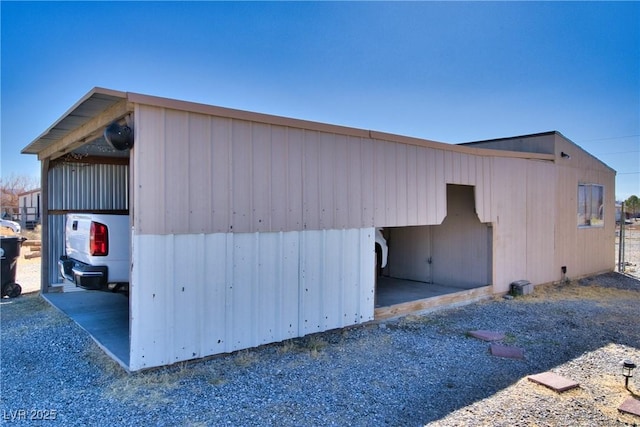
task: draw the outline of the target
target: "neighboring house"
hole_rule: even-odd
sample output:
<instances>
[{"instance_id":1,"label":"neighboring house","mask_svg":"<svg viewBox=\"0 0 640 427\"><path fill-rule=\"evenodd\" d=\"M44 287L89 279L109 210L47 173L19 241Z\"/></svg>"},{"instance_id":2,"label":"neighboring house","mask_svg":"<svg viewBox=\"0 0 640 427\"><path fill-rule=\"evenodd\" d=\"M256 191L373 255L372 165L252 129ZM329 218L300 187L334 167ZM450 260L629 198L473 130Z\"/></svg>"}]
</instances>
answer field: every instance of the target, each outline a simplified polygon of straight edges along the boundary
<instances>
[{"instance_id":1,"label":"neighboring house","mask_svg":"<svg viewBox=\"0 0 640 427\"><path fill-rule=\"evenodd\" d=\"M130 215L132 246L128 327L121 338L126 341L126 356L118 360L132 371L261 345L430 307L440 302L423 293L405 306L399 294L408 282L426 292L448 289L447 301L463 302L507 293L513 281L525 279L536 285L614 269L615 171L557 132L552 132L458 145L211 106L98 88L89 93L22 152L37 155L42 163L43 275L42 291L44 295L59 282L56 261L63 252L64 214L75 211L125 212ZM133 129L133 148L117 150L105 142L102 131L114 121ZM376 233L381 231L388 245L387 266L376 269Z\"/></svg>"},{"instance_id":2,"label":"neighboring house","mask_svg":"<svg viewBox=\"0 0 640 427\"><path fill-rule=\"evenodd\" d=\"M39 188L18 194L19 202L19 210L18 217L23 228L29 229L33 229L36 225L40 223L41 219L42 206L41 201L41 192Z\"/></svg>"},{"instance_id":3,"label":"neighboring house","mask_svg":"<svg viewBox=\"0 0 640 427\"><path fill-rule=\"evenodd\" d=\"M617 223L621 223L622 211L622 204L620 203L616 203L615 206L616 211L615 212L615 219ZM631 213L625 210L624 215L625 223L629 224L633 223L629 220L633 217Z\"/></svg>"}]
</instances>

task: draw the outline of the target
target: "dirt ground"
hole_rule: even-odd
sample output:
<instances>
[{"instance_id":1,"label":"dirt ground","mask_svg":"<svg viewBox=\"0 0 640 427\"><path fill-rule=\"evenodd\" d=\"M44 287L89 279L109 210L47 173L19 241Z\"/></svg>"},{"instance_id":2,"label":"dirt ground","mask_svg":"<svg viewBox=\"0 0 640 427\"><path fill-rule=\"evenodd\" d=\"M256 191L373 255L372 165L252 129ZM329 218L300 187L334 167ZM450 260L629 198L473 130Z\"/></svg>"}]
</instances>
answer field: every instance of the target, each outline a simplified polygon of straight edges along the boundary
<instances>
[{"instance_id":1,"label":"dirt ground","mask_svg":"<svg viewBox=\"0 0 640 427\"><path fill-rule=\"evenodd\" d=\"M39 257L28 259L24 258L33 252L31 247L24 245L18 263L16 278L16 282L22 286L22 293L30 293L40 291L40 274L41 258ZM640 222L636 222L625 229L625 273L640 278ZM41 239L38 231L34 232L27 231L22 234L30 241L36 241ZM619 227L616 230L614 266L617 272L618 252L619 242L618 238L619 232ZM11 234L10 230L3 228L3 234Z\"/></svg>"},{"instance_id":2,"label":"dirt ground","mask_svg":"<svg viewBox=\"0 0 640 427\"><path fill-rule=\"evenodd\" d=\"M23 294L27 293L40 292L40 286L41 258L38 256L28 259L29 256L35 252L29 244L33 242L40 242L40 233L38 229L37 231L26 231L21 234L27 238L27 243L21 249L16 272L16 282L21 285ZM1 231L3 236L9 235L10 236L15 234L10 229L2 227Z\"/></svg>"}]
</instances>

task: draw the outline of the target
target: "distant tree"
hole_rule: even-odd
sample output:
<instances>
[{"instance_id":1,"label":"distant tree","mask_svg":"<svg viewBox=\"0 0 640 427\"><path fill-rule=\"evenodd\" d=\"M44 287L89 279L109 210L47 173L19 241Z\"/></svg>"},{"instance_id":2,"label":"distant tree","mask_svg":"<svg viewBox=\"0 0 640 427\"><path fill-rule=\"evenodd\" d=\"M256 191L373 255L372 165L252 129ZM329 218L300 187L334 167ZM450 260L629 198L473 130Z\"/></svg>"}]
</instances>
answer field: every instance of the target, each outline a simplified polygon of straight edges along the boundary
<instances>
[{"instance_id":1,"label":"distant tree","mask_svg":"<svg viewBox=\"0 0 640 427\"><path fill-rule=\"evenodd\" d=\"M19 202L19 194L38 188L39 184L35 178L22 175L11 174L11 176L0 178L0 207L2 217L6 213L10 215L18 212Z\"/></svg>"},{"instance_id":2,"label":"distant tree","mask_svg":"<svg viewBox=\"0 0 640 427\"><path fill-rule=\"evenodd\" d=\"M637 195L632 195L624 202L625 204L625 211L629 213L631 217L636 217L640 211L640 199Z\"/></svg>"}]
</instances>

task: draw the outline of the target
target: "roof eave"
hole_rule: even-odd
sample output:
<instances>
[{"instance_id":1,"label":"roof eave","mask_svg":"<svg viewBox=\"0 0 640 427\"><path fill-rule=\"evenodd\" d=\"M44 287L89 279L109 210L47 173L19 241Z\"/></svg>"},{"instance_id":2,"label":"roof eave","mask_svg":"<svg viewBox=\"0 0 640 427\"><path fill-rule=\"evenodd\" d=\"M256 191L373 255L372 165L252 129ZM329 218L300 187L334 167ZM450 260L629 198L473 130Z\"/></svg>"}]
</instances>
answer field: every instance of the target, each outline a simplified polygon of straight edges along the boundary
<instances>
[{"instance_id":1,"label":"roof eave","mask_svg":"<svg viewBox=\"0 0 640 427\"><path fill-rule=\"evenodd\" d=\"M40 156L40 153L47 147L42 147L42 140L47 139L47 136L63 121L87 101L97 95L103 95L116 98L127 99L127 92L118 91L99 87L95 87L85 95L70 108L46 130L20 151L23 154L35 154Z\"/></svg>"}]
</instances>

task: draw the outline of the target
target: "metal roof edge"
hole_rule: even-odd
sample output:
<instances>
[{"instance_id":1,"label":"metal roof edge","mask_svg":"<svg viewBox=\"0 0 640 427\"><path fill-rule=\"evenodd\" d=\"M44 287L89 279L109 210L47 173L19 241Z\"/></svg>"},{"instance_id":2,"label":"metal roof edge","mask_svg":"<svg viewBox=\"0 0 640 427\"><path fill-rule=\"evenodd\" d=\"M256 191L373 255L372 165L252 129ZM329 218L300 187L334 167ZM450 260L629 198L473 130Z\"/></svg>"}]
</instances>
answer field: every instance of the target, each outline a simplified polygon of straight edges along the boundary
<instances>
[{"instance_id":1,"label":"metal roof edge","mask_svg":"<svg viewBox=\"0 0 640 427\"><path fill-rule=\"evenodd\" d=\"M517 139L528 138L558 134L558 131L552 130L554 131L549 131L530 134L526 134L517 136L513 136L502 138L495 138L484 140L474 141L455 144L461 146L466 146L483 143L498 141L512 140Z\"/></svg>"},{"instance_id":2,"label":"metal roof edge","mask_svg":"<svg viewBox=\"0 0 640 427\"><path fill-rule=\"evenodd\" d=\"M135 104L142 104L157 107L174 109L230 118L303 129L328 132L342 135L390 141L419 146L477 155L548 160L554 160L554 156L549 154L532 153L481 148L463 147L458 144L454 144L395 134L305 120L229 108L172 99L135 93L128 93L128 101Z\"/></svg>"},{"instance_id":3,"label":"metal roof edge","mask_svg":"<svg viewBox=\"0 0 640 427\"><path fill-rule=\"evenodd\" d=\"M50 126L30 143L21 150L21 154L38 154L39 151L35 151L28 149L45 136L63 120L81 105L93 96L97 94L119 97L125 100L127 96L126 92L123 92L100 87L94 87L82 97L66 111Z\"/></svg>"},{"instance_id":4,"label":"metal roof edge","mask_svg":"<svg viewBox=\"0 0 640 427\"><path fill-rule=\"evenodd\" d=\"M454 144L395 134L299 119L216 106L212 105L142 94L133 92L125 92L99 87L94 87L70 108L44 132L22 150L21 154L39 154L41 150L29 149L43 138L63 120L86 101L96 95L105 95L123 99L132 104L148 105L154 107L173 109L216 116L315 131L327 132L341 135L382 140L474 155L542 160L555 160L554 154L546 154L472 147L473 143ZM571 142L556 131L521 136L493 139L500 140L545 135L556 133Z\"/></svg>"},{"instance_id":5,"label":"metal roof edge","mask_svg":"<svg viewBox=\"0 0 640 427\"><path fill-rule=\"evenodd\" d=\"M369 131L361 129L344 126L311 121L242 110L234 109L206 104L192 102L135 93L128 93L128 101L132 103L179 110L205 114L233 119L244 120L309 130L322 131L345 135L365 138L369 137Z\"/></svg>"},{"instance_id":6,"label":"metal roof edge","mask_svg":"<svg viewBox=\"0 0 640 427\"><path fill-rule=\"evenodd\" d=\"M561 132L557 131L553 132L555 133L556 137L559 137L563 139L563 140L576 147L599 163L604 167L612 172L617 175L617 171L605 163L600 159L586 150L576 143L562 134Z\"/></svg>"},{"instance_id":7,"label":"metal roof edge","mask_svg":"<svg viewBox=\"0 0 640 427\"><path fill-rule=\"evenodd\" d=\"M526 152L473 147L462 144L452 144L399 135L374 131L370 131L372 138L377 139L415 145L429 148L438 149L467 154L482 156L502 157L511 158L519 158L539 160L555 160L555 156L551 154Z\"/></svg>"}]
</instances>

